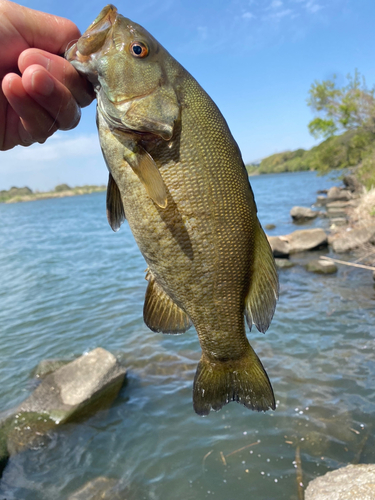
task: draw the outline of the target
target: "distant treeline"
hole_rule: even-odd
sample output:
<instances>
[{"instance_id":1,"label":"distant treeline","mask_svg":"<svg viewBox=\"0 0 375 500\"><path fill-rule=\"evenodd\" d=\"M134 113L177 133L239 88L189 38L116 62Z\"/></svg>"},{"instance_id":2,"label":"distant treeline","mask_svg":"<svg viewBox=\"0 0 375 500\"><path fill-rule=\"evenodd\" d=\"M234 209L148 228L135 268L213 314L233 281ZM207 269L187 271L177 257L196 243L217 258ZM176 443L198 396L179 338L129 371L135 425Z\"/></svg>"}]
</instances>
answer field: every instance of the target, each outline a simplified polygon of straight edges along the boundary
<instances>
[{"instance_id":1,"label":"distant treeline","mask_svg":"<svg viewBox=\"0 0 375 500\"><path fill-rule=\"evenodd\" d=\"M19 187L13 187L8 190L4 190L0 191L0 203L11 203L25 201L31 201L39 199L51 198L87 194L106 190L106 186L100 186L88 185L72 188L66 184L61 184L56 186L53 191L45 192L40 192L38 191L34 192L28 187L17 188Z\"/></svg>"},{"instance_id":2,"label":"distant treeline","mask_svg":"<svg viewBox=\"0 0 375 500\"><path fill-rule=\"evenodd\" d=\"M250 175L259 174L290 172L310 170L315 170L322 174L325 174L333 170L338 170L350 168L355 169L358 177L368 189L375 185L375 134L370 132L356 129L358 130L350 130L340 135L331 136L320 144L308 150L301 149L274 154L262 160L259 165L247 165L246 167Z\"/></svg>"}]
</instances>

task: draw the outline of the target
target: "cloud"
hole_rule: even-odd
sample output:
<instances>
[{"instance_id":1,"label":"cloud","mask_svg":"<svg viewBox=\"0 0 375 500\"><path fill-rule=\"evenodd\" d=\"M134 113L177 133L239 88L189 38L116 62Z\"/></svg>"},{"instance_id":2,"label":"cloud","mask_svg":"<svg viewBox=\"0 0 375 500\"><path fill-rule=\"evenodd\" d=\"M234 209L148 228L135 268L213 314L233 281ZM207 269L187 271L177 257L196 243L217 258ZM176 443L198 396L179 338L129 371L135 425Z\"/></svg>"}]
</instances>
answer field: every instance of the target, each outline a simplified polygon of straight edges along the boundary
<instances>
[{"instance_id":1,"label":"cloud","mask_svg":"<svg viewBox=\"0 0 375 500\"><path fill-rule=\"evenodd\" d=\"M97 134L82 135L78 135L72 138L64 136L64 134L58 133L53 136L44 144L34 144L28 148L17 147L9 151L2 153L2 160L0 170L3 171L10 167L13 168L15 164L22 165L28 164L32 169L35 162L41 168L43 164L48 165L52 161L61 160L79 157L90 157L102 154L101 153Z\"/></svg>"},{"instance_id":2,"label":"cloud","mask_svg":"<svg viewBox=\"0 0 375 500\"><path fill-rule=\"evenodd\" d=\"M306 9L311 13L315 13L322 9L324 7L314 2L314 0L309 0L305 5Z\"/></svg>"},{"instance_id":3,"label":"cloud","mask_svg":"<svg viewBox=\"0 0 375 500\"><path fill-rule=\"evenodd\" d=\"M270 15L270 17L279 19L285 17L290 16L295 12L291 9L284 9L284 10L276 12Z\"/></svg>"},{"instance_id":4,"label":"cloud","mask_svg":"<svg viewBox=\"0 0 375 500\"><path fill-rule=\"evenodd\" d=\"M279 8L283 6L283 2L280 0L273 0L270 5L269 8L270 9L275 9Z\"/></svg>"},{"instance_id":5,"label":"cloud","mask_svg":"<svg viewBox=\"0 0 375 500\"><path fill-rule=\"evenodd\" d=\"M253 19L257 17L253 14L254 13L249 12L245 12L242 16L242 18L247 19Z\"/></svg>"},{"instance_id":6,"label":"cloud","mask_svg":"<svg viewBox=\"0 0 375 500\"><path fill-rule=\"evenodd\" d=\"M72 136L72 132L68 134L58 133L51 137L43 145L37 144L24 148L19 146L11 150L1 153L0 176L0 189L8 189L12 186L22 186L27 185L34 190L48 190L60 183L65 182L72 186L86 184L104 184L108 176L100 148L97 134L76 134Z\"/></svg>"}]
</instances>

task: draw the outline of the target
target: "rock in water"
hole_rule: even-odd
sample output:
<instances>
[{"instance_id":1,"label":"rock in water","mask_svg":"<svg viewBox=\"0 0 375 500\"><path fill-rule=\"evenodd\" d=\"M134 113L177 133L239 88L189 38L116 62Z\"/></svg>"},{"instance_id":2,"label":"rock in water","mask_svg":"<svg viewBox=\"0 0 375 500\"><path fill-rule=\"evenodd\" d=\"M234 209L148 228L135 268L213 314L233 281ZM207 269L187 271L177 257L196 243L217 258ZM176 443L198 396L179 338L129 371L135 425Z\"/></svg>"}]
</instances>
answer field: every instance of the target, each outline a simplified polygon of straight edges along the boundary
<instances>
[{"instance_id":1,"label":"rock in water","mask_svg":"<svg viewBox=\"0 0 375 500\"><path fill-rule=\"evenodd\" d=\"M32 394L17 409L9 412L0 423L0 463L6 463L7 457L20 451L45 435L59 424L89 416L100 409L109 407L117 395L123 383L126 372L125 368L119 364L112 354L102 348L98 348L78 358L46 376Z\"/></svg>"},{"instance_id":2,"label":"rock in water","mask_svg":"<svg viewBox=\"0 0 375 500\"><path fill-rule=\"evenodd\" d=\"M337 266L332 262L324 260L315 259L311 261L306 265L306 267L307 271L312 272L319 274L333 274L337 272Z\"/></svg>"},{"instance_id":3,"label":"rock in water","mask_svg":"<svg viewBox=\"0 0 375 500\"><path fill-rule=\"evenodd\" d=\"M300 223L306 222L310 220L315 219L319 214L320 213L311 209L312 208L295 206L291 209L290 214L293 220L293 222Z\"/></svg>"},{"instance_id":4,"label":"rock in water","mask_svg":"<svg viewBox=\"0 0 375 500\"><path fill-rule=\"evenodd\" d=\"M299 230L295 231L287 236L289 242L290 250L291 254L304 251L317 249L328 245L328 240L327 235L323 229L317 228L315 229L303 230Z\"/></svg>"},{"instance_id":5,"label":"rock in water","mask_svg":"<svg viewBox=\"0 0 375 500\"><path fill-rule=\"evenodd\" d=\"M305 492L305 500L375 500L375 464L361 464L359 465L350 465L328 473L311 481L308 486Z\"/></svg>"}]
</instances>

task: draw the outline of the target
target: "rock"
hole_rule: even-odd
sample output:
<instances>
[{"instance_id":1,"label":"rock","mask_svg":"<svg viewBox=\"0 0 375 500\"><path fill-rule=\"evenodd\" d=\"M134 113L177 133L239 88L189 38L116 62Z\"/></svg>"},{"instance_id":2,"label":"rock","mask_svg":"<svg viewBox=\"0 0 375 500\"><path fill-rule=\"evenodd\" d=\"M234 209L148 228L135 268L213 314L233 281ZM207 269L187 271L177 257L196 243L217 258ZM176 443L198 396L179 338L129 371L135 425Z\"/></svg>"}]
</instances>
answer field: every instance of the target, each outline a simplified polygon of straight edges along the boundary
<instances>
[{"instance_id":1,"label":"rock","mask_svg":"<svg viewBox=\"0 0 375 500\"><path fill-rule=\"evenodd\" d=\"M316 478L310 482L305 492L305 500L375 500L375 464L361 464L359 465L349 465L340 469L327 473L323 476Z\"/></svg>"},{"instance_id":2,"label":"rock","mask_svg":"<svg viewBox=\"0 0 375 500\"><path fill-rule=\"evenodd\" d=\"M101 500L105 499L112 500L126 500L125 492L121 490L119 481L115 479L101 476L103 477L98 477L91 481L85 484L82 488L78 490L68 497L68 500Z\"/></svg>"},{"instance_id":3,"label":"rock","mask_svg":"<svg viewBox=\"0 0 375 500\"><path fill-rule=\"evenodd\" d=\"M46 413L59 422L68 420L76 413L87 405L92 403L100 394L114 386L118 388L122 385L126 372L125 368L119 365L115 357L109 352L101 348L97 348L89 353L80 357L55 371L46 377L31 395L19 406L18 411L27 412Z\"/></svg>"},{"instance_id":4,"label":"rock","mask_svg":"<svg viewBox=\"0 0 375 500\"><path fill-rule=\"evenodd\" d=\"M42 440L48 431L61 424L83 418L94 413L100 409L109 407L117 395L123 383L126 371L111 353L101 348L97 348L86 355L82 356L45 376L35 390L20 406L0 422L0 454L2 440L6 440L6 445L9 455L16 453L38 440Z\"/></svg>"},{"instance_id":5,"label":"rock","mask_svg":"<svg viewBox=\"0 0 375 500\"><path fill-rule=\"evenodd\" d=\"M328 190L326 189L321 189L317 191L317 194L327 194L328 192Z\"/></svg>"},{"instance_id":6,"label":"rock","mask_svg":"<svg viewBox=\"0 0 375 500\"><path fill-rule=\"evenodd\" d=\"M329 202L326 206L327 210L334 209L343 209L347 208L351 206L351 202L347 201L337 201L333 202Z\"/></svg>"},{"instance_id":7,"label":"rock","mask_svg":"<svg viewBox=\"0 0 375 500\"><path fill-rule=\"evenodd\" d=\"M314 219L318 216L319 212L312 210L311 208L295 206L291 209L290 214L294 222L303 222Z\"/></svg>"},{"instance_id":8,"label":"rock","mask_svg":"<svg viewBox=\"0 0 375 500\"><path fill-rule=\"evenodd\" d=\"M263 227L265 227L265 229L270 230L272 230L276 228L276 225L274 224L267 224Z\"/></svg>"},{"instance_id":9,"label":"rock","mask_svg":"<svg viewBox=\"0 0 375 500\"><path fill-rule=\"evenodd\" d=\"M348 188L350 192L354 193L355 192L362 192L363 190L363 186L354 175L348 175L343 177L343 182L347 189Z\"/></svg>"},{"instance_id":10,"label":"rock","mask_svg":"<svg viewBox=\"0 0 375 500\"><path fill-rule=\"evenodd\" d=\"M333 274L337 272L337 266L332 262L327 261L325 260L315 259L311 261L306 265L306 267L307 271L316 273L321 274Z\"/></svg>"},{"instance_id":11,"label":"rock","mask_svg":"<svg viewBox=\"0 0 375 500\"><path fill-rule=\"evenodd\" d=\"M347 252L353 249L366 243L375 243L375 224L370 224L370 225L344 232L345 234L334 239L333 238L331 242L334 252L338 253L342 253Z\"/></svg>"},{"instance_id":12,"label":"rock","mask_svg":"<svg viewBox=\"0 0 375 500\"><path fill-rule=\"evenodd\" d=\"M294 267L295 265L295 263L286 258L275 258L275 263L278 269L279 268L284 269Z\"/></svg>"},{"instance_id":13,"label":"rock","mask_svg":"<svg viewBox=\"0 0 375 500\"><path fill-rule=\"evenodd\" d=\"M268 239L273 252L274 257L278 257L285 258L289 256L289 254L322 248L328 245L328 239L326 234L323 229L318 228L314 229L298 230L284 236L268 236Z\"/></svg>"},{"instance_id":14,"label":"rock","mask_svg":"<svg viewBox=\"0 0 375 500\"><path fill-rule=\"evenodd\" d=\"M342 200L350 200L352 197L350 192L339 188L339 187L334 186L328 190L327 197L327 202Z\"/></svg>"},{"instance_id":15,"label":"rock","mask_svg":"<svg viewBox=\"0 0 375 500\"><path fill-rule=\"evenodd\" d=\"M319 228L314 229L298 230L290 234L286 237L289 244L289 250L290 254L304 251L317 249L322 247L327 246L328 242L327 236L324 230Z\"/></svg>"},{"instance_id":16,"label":"rock","mask_svg":"<svg viewBox=\"0 0 375 500\"><path fill-rule=\"evenodd\" d=\"M319 206L324 206L327 202L327 197L325 196L318 196L316 201L316 205Z\"/></svg>"},{"instance_id":17,"label":"rock","mask_svg":"<svg viewBox=\"0 0 375 500\"><path fill-rule=\"evenodd\" d=\"M289 245L286 239L288 237L278 236L268 236L268 240L270 244L274 257L279 257L283 258L288 257L288 256L290 252Z\"/></svg>"},{"instance_id":18,"label":"rock","mask_svg":"<svg viewBox=\"0 0 375 500\"><path fill-rule=\"evenodd\" d=\"M331 218L330 232L331 231L336 231L338 227L340 227L344 226L348 224L348 220L344 217L334 217L336 218Z\"/></svg>"}]
</instances>

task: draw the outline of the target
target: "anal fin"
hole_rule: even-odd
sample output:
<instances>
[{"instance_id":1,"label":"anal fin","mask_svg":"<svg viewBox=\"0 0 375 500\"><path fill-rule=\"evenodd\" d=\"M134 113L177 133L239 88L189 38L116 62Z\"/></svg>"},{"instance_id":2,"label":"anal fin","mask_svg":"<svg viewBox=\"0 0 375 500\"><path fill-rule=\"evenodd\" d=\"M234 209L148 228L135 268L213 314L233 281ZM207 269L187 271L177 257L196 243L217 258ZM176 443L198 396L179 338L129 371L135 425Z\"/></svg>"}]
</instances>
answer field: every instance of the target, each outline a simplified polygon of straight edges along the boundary
<instances>
[{"instance_id":1,"label":"anal fin","mask_svg":"<svg viewBox=\"0 0 375 500\"><path fill-rule=\"evenodd\" d=\"M268 328L271 322L275 310L279 287L277 272L271 248L264 232L258 220L255 230L255 247L250 286L245 301L245 314L250 329L254 323L258 330L264 333Z\"/></svg>"},{"instance_id":2,"label":"anal fin","mask_svg":"<svg viewBox=\"0 0 375 500\"><path fill-rule=\"evenodd\" d=\"M189 317L164 291L157 283L154 277L149 270L146 275L146 278L149 282L146 293L143 313L145 323L152 331L175 334L184 333L192 324Z\"/></svg>"},{"instance_id":3,"label":"anal fin","mask_svg":"<svg viewBox=\"0 0 375 500\"><path fill-rule=\"evenodd\" d=\"M125 219L125 213L121 196L119 189L110 172L107 189L106 204L107 219L113 231L117 232L120 228Z\"/></svg>"}]
</instances>

